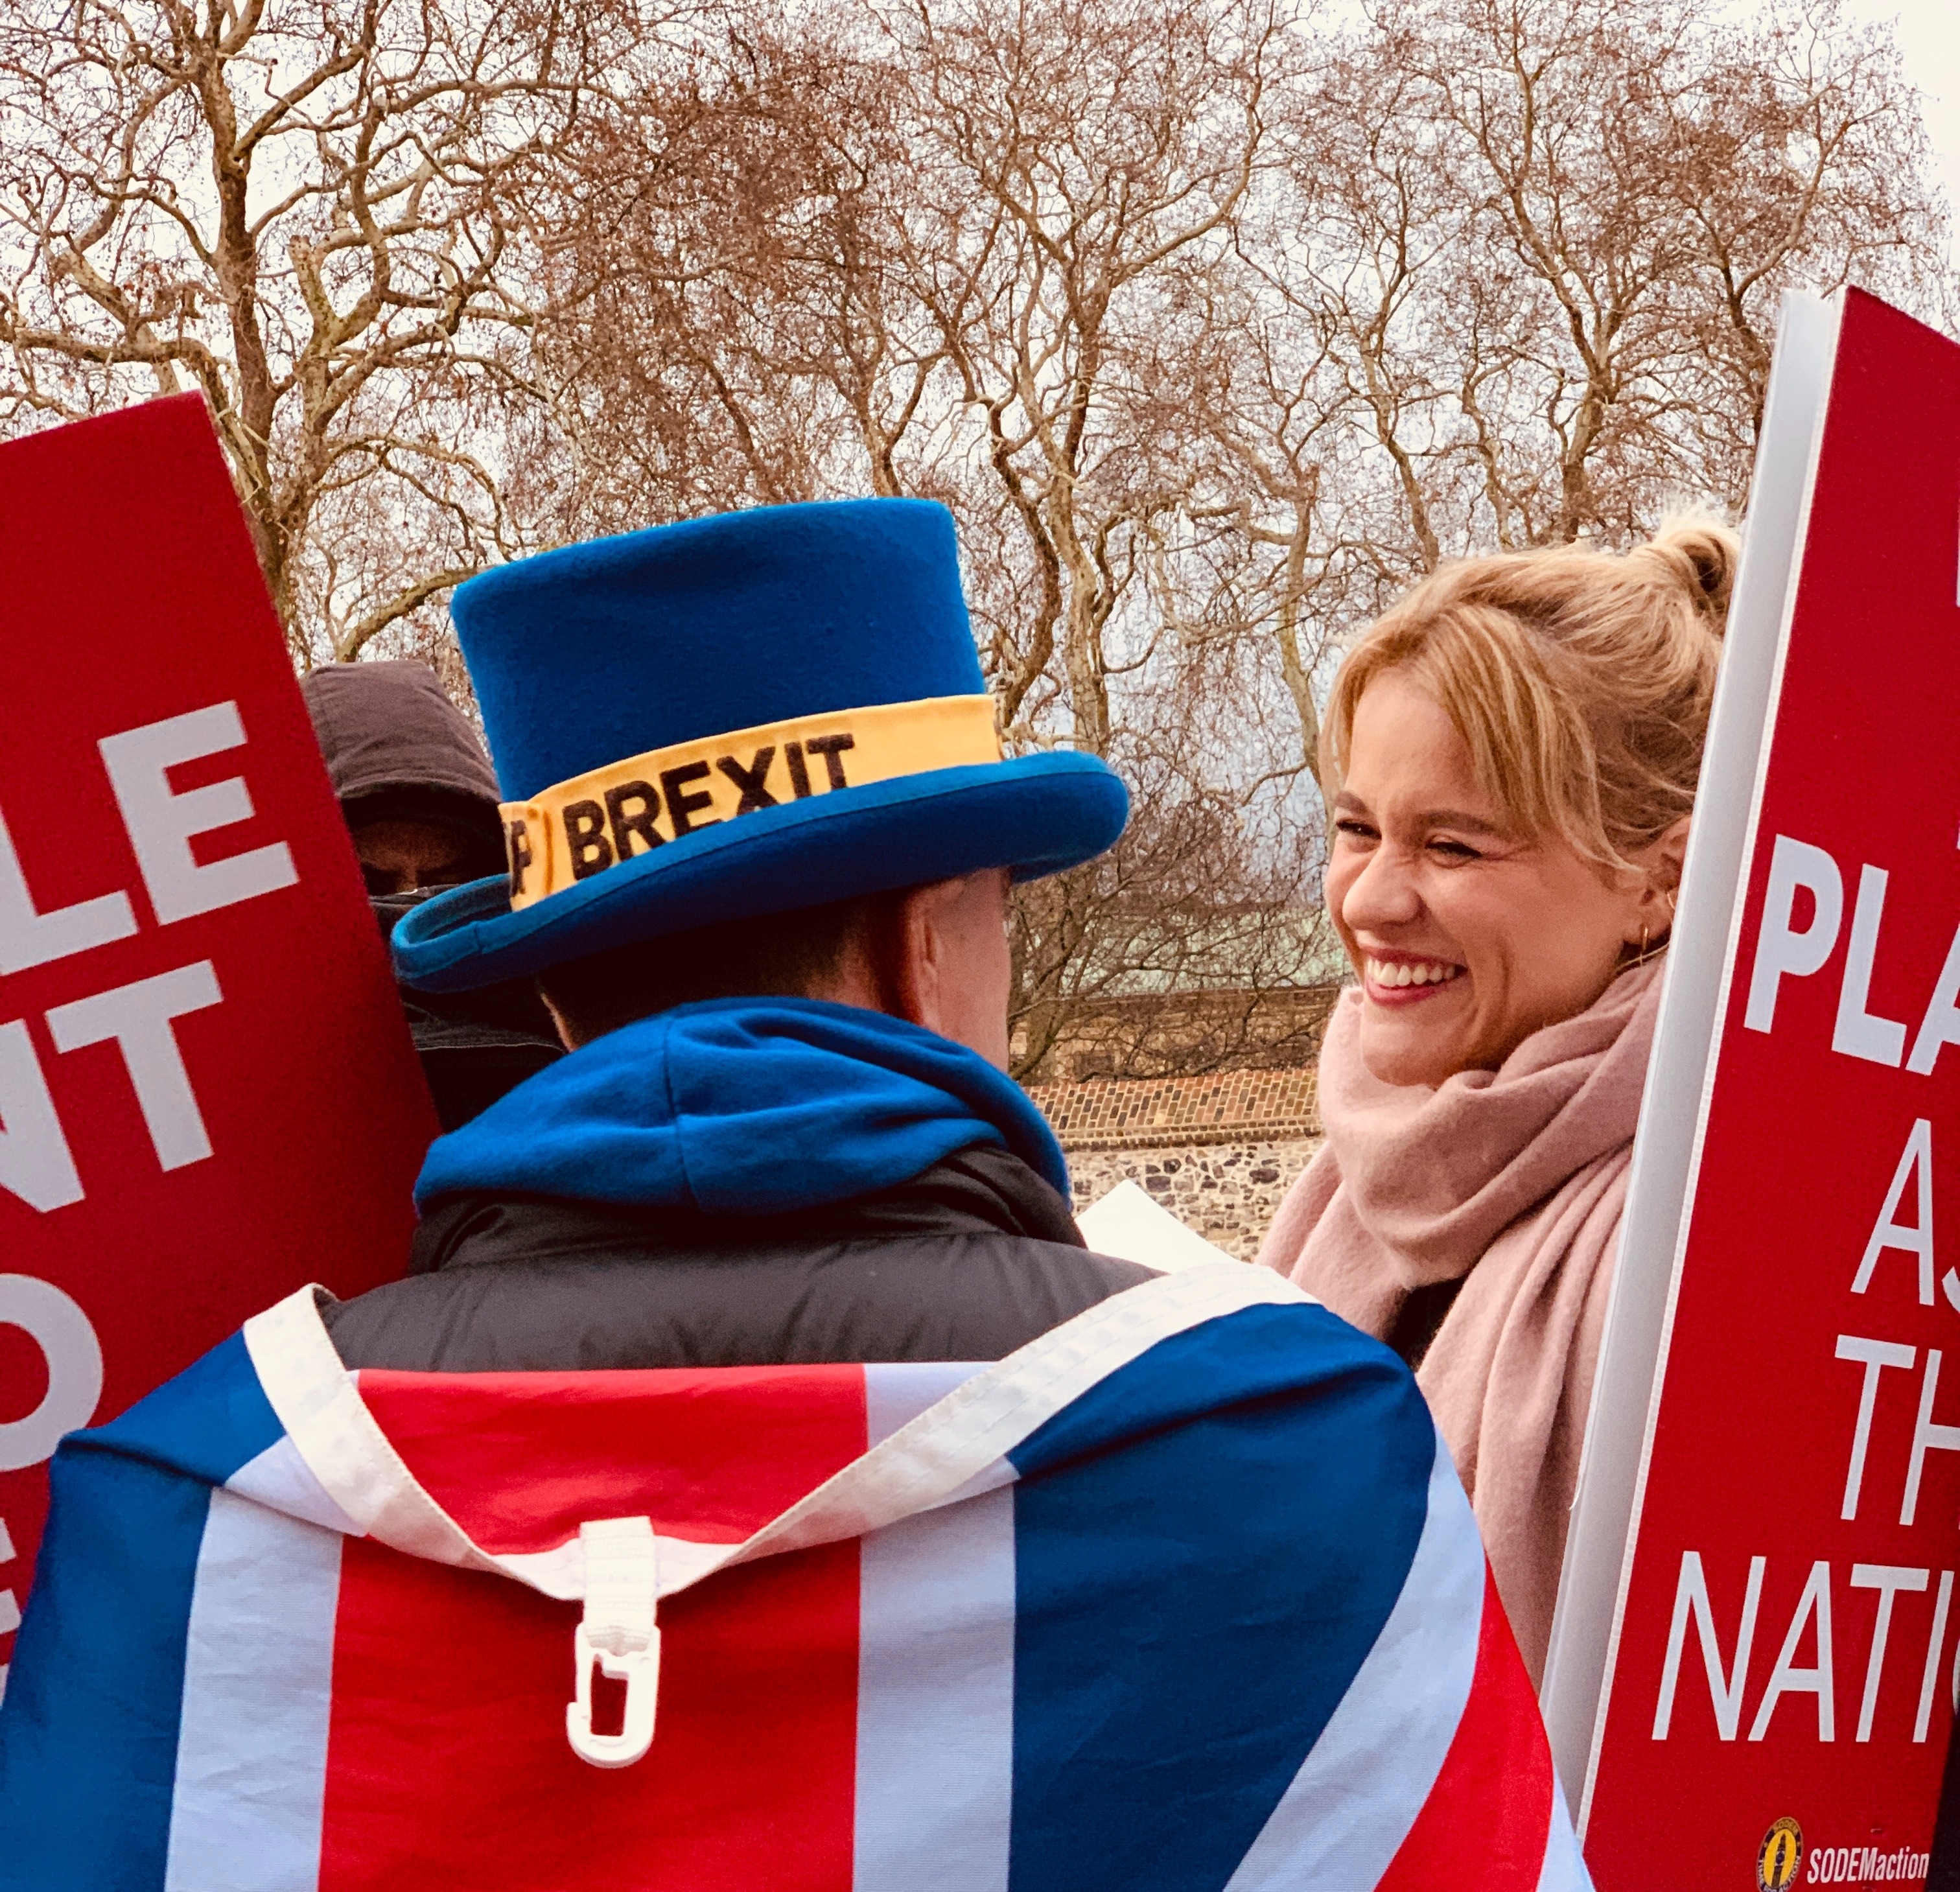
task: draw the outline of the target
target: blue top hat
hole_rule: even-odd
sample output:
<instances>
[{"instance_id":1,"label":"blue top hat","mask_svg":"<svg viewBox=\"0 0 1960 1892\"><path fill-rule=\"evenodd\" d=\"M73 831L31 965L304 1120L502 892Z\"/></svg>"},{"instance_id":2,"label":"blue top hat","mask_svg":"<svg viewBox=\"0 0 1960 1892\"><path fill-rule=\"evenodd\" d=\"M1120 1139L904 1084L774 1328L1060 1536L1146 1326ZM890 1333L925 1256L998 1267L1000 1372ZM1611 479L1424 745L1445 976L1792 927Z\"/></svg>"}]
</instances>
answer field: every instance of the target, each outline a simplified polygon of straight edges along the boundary
<instances>
[{"instance_id":1,"label":"blue top hat","mask_svg":"<svg viewBox=\"0 0 1960 1892\"><path fill-rule=\"evenodd\" d=\"M1005 867L1023 879L1077 865L1109 848L1122 830L1128 805L1122 781L1096 757L1068 752L1003 759L959 584L952 517L933 502L873 499L760 509L682 523L553 552L491 571L459 588L452 607L504 799L511 875L456 889L410 911L393 934L399 970L409 983L438 991L479 987L638 940Z\"/></svg>"}]
</instances>

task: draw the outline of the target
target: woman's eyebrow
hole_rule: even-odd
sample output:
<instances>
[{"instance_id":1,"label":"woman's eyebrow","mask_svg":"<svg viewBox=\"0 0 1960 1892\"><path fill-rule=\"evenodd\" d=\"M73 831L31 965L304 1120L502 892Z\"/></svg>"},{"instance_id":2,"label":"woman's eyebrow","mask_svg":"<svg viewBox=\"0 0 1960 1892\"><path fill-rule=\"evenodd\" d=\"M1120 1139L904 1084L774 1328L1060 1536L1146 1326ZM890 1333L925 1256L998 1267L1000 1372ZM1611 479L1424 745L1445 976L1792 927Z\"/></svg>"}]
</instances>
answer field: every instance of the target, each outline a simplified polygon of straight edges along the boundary
<instances>
[{"instance_id":1,"label":"woman's eyebrow","mask_svg":"<svg viewBox=\"0 0 1960 1892\"><path fill-rule=\"evenodd\" d=\"M1455 809L1437 809L1419 811L1412 818L1414 825L1452 828L1492 838L1508 838L1514 831L1489 819ZM1351 792L1344 790L1338 794L1334 803L1334 812L1367 816L1368 812L1366 804Z\"/></svg>"},{"instance_id":2,"label":"woman's eyebrow","mask_svg":"<svg viewBox=\"0 0 1960 1892\"><path fill-rule=\"evenodd\" d=\"M1513 831L1501 824L1459 810L1444 809L1424 811L1415 818L1419 825L1452 828L1494 838L1507 838Z\"/></svg>"}]
</instances>

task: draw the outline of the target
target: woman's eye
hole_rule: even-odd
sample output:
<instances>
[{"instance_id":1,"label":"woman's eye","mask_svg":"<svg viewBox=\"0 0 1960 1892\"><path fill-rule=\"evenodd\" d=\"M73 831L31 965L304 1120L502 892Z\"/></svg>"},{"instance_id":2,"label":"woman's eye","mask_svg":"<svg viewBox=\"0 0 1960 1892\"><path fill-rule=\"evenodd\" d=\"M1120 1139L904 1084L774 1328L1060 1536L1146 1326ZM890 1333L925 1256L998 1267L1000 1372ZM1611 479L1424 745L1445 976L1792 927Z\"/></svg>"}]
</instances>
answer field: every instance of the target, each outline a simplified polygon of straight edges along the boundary
<instances>
[{"instance_id":1,"label":"woman's eye","mask_svg":"<svg viewBox=\"0 0 1960 1892\"><path fill-rule=\"evenodd\" d=\"M1482 858L1478 851L1462 842L1446 840L1436 840L1429 844L1430 851L1452 861L1468 861Z\"/></svg>"},{"instance_id":2,"label":"woman's eye","mask_svg":"<svg viewBox=\"0 0 1960 1892\"><path fill-rule=\"evenodd\" d=\"M1376 838L1375 830L1368 824L1351 817L1337 819L1335 825L1337 834L1355 840L1372 840Z\"/></svg>"}]
</instances>

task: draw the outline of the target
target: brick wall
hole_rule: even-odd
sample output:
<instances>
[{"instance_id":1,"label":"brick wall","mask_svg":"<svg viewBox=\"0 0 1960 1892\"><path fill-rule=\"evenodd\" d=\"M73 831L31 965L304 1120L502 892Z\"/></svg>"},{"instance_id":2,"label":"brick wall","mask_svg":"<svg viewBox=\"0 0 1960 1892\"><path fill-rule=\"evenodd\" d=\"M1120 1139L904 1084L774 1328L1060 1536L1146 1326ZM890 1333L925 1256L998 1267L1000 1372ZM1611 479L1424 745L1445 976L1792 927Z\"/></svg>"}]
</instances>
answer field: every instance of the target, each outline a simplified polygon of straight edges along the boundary
<instances>
[{"instance_id":1,"label":"brick wall","mask_svg":"<svg viewBox=\"0 0 1960 1892\"><path fill-rule=\"evenodd\" d=\"M1013 1046L1016 1069L1047 1085L1103 1077L1135 1081L1198 1067L1236 1070L1310 1067L1339 986L1332 983L1258 991L1241 990L1137 994L1071 1002L1064 1017L1045 1025L1031 1016L1017 1026ZM1046 1045L1031 1072L1027 1064L1035 1044Z\"/></svg>"},{"instance_id":2,"label":"brick wall","mask_svg":"<svg viewBox=\"0 0 1960 1892\"><path fill-rule=\"evenodd\" d=\"M1136 1080L1104 1079L1032 1086L1029 1092L1048 1116L1066 1148L1074 1150L1114 1150L1168 1143L1193 1146L1216 1141L1318 1135L1315 1071L1309 1067L1268 1070L1239 1070L1199 1076Z\"/></svg>"}]
</instances>

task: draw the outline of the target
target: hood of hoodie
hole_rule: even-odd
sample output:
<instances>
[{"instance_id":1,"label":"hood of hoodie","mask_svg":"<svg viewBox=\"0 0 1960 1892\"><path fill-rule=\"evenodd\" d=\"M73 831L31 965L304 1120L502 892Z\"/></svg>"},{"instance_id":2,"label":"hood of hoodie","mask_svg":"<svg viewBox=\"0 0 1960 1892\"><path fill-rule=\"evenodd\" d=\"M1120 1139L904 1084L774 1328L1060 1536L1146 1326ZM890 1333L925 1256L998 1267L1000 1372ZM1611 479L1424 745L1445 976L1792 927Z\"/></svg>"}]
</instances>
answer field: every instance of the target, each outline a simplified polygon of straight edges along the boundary
<instances>
[{"instance_id":1,"label":"hood of hoodie","mask_svg":"<svg viewBox=\"0 0 1960 1892\"><path fill-rule=\"evenodd\" d=\"M415 1192L418 1204L463 1190L539 1194L618 1204L690 1208L711 1214L768 1215L842 1202L908 1181L956 1150L982 1143L1006 1146L1068 1200L1066 1160L1046 1120L1018 1083L970 1050L899 1018L825 1000L775 998L713 1000L682 1006L605 1035L527 1080L466 1126L432 1145Z\"/></svg>"},{"instance_id":2,"label":"hood of hoodie","mask_svg":"<svg viewBox=\"0 0 1960 1892\"><path fill-rule=\"evenodd\" d=\"M383 814L439 819L482 841L500 859L503 848L499 786L476 735L427 665L412 660L374 660L322 666L302 679L301 687L334 790L351 821ZM494 857L483 871L496 871Z\"/></svg>"}]
</instances>

